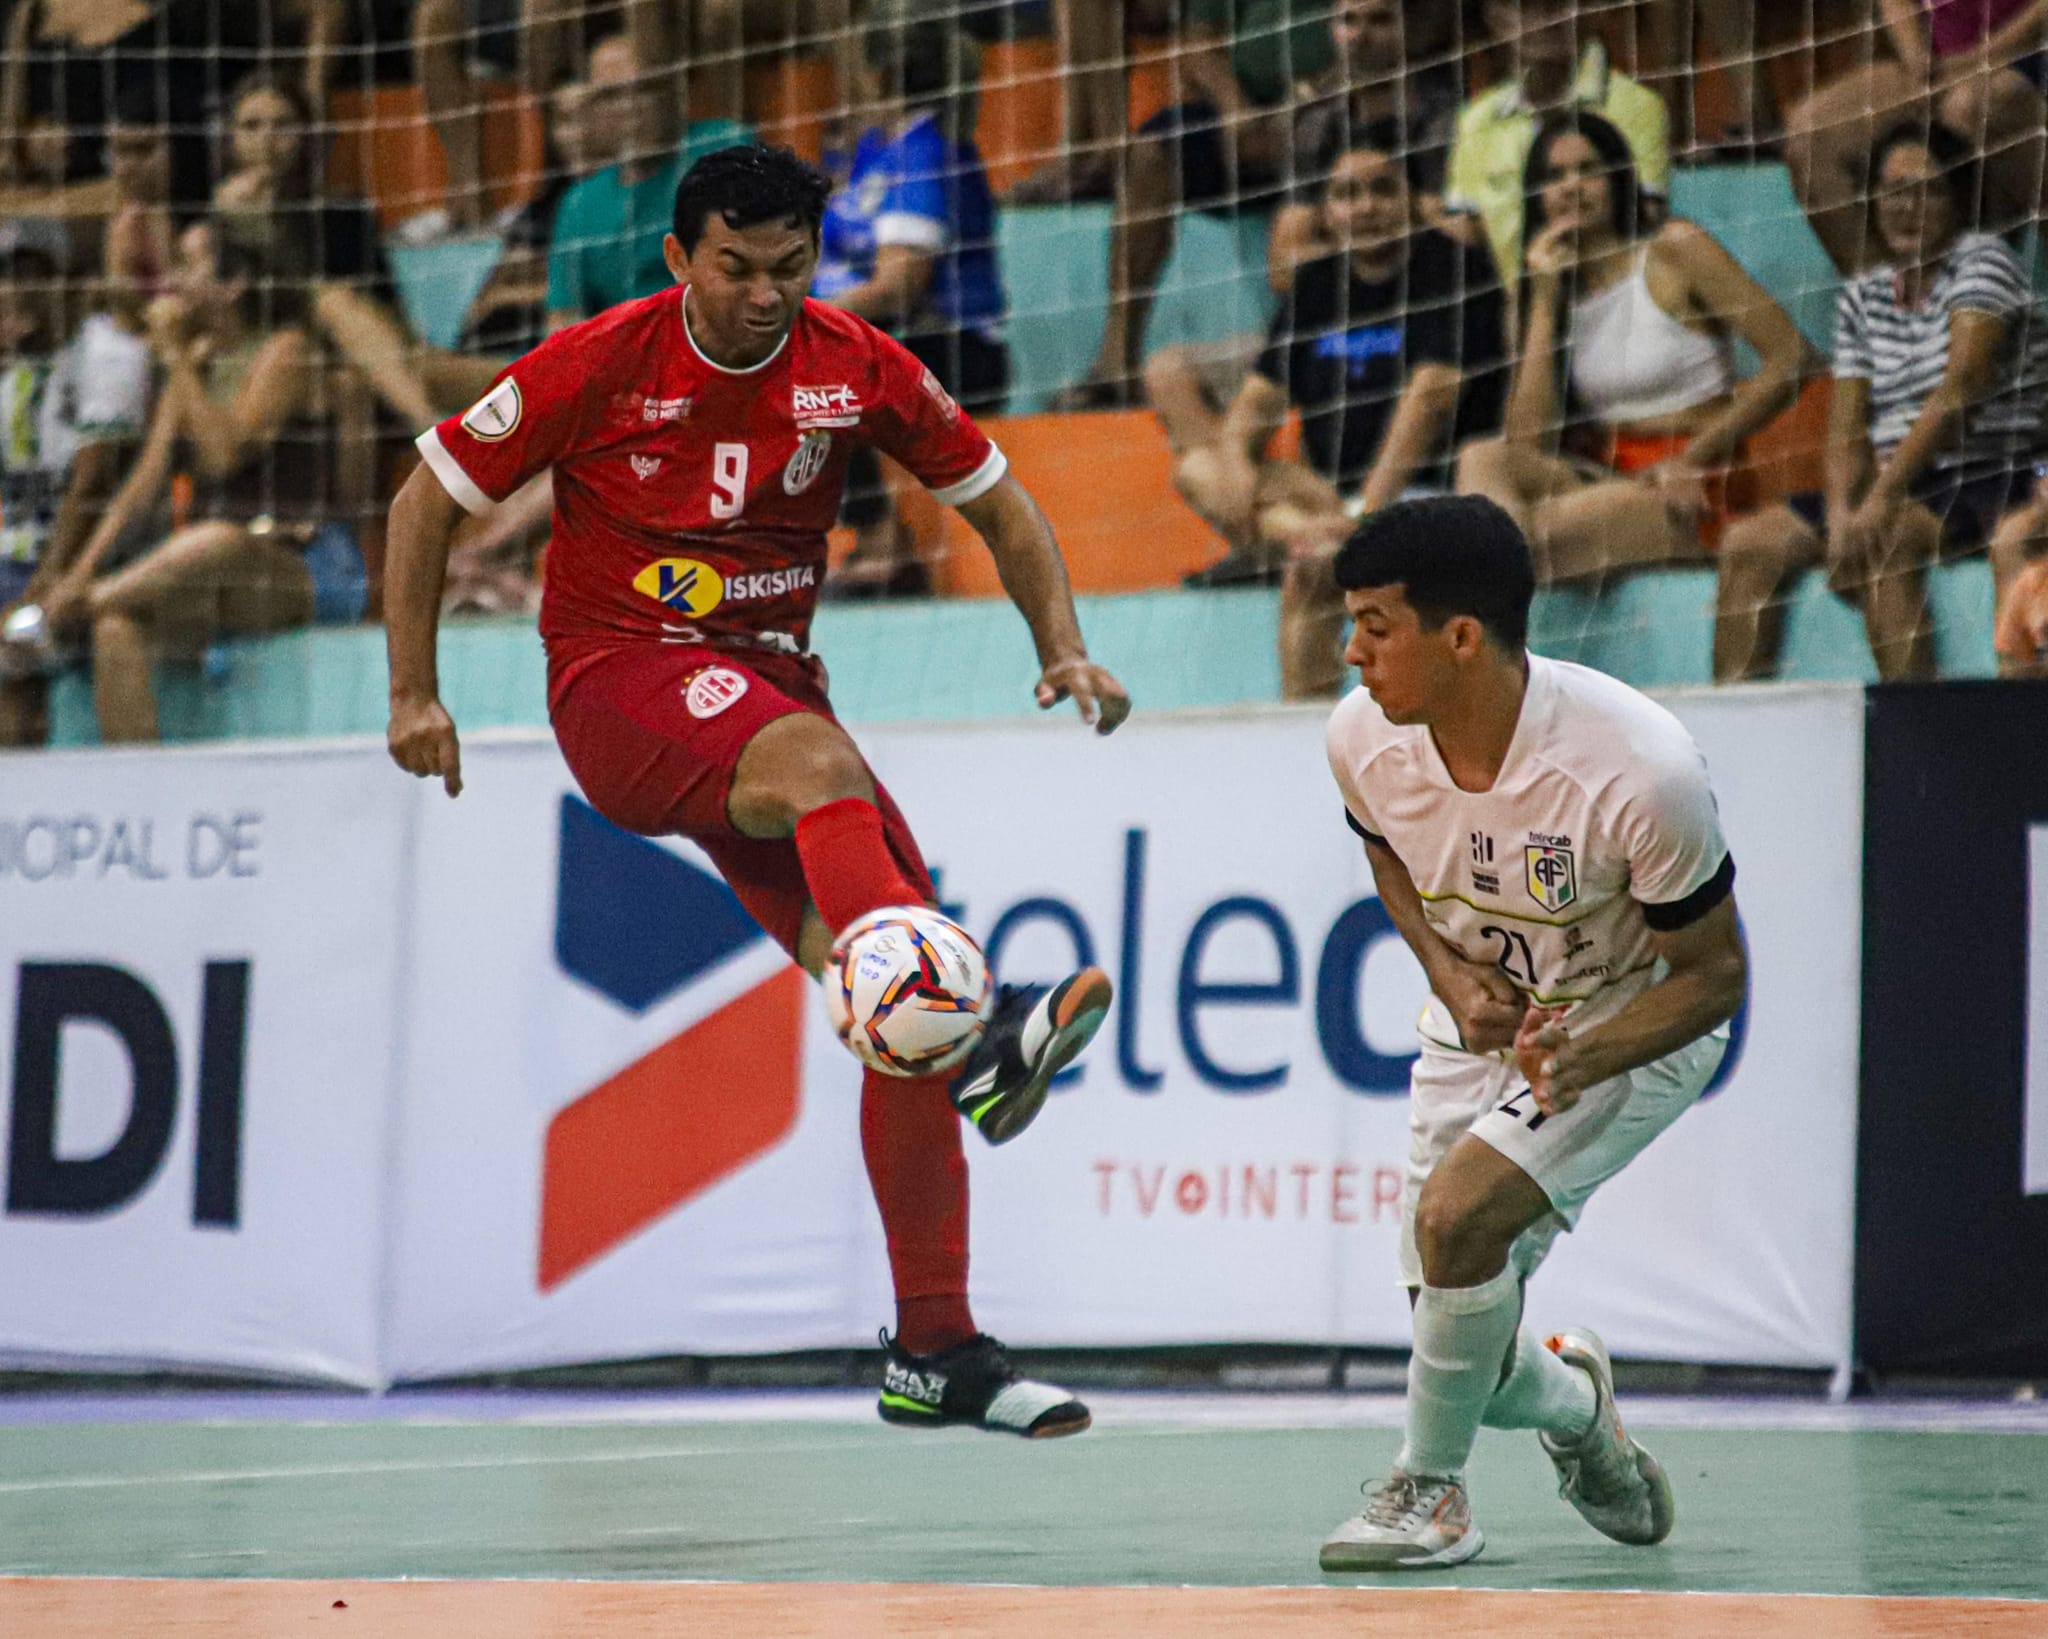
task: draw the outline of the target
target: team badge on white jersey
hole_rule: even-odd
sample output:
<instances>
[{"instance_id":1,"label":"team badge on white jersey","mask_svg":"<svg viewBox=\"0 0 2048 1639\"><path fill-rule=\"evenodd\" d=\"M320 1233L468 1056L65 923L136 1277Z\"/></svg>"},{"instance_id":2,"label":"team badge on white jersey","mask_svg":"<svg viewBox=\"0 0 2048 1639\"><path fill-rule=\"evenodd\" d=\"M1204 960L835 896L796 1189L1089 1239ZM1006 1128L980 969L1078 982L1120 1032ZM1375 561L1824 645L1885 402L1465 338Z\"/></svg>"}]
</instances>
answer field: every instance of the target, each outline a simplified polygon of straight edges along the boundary
<instances>
[{"instance_id":1,"label":"team badge on white jersey","mask_svg":"<svg viewBox=\"0 0 2048 1639\"><path fill-rule=\"evenodd\" d=\"M1576 870L1572 850L1566 846L1530 843L1525 849L1527 888L1532 899L1552 914L1561 911L1575 902L1578 896Z\"/></svg>"},{"instance_id":2,"label":"team badge on white jersey","mask_svg":"<svg viewBox=\"0 0 2048 1639\"><path fill-rule=\"evenodd\" d=\"M735 703L747 690L750 681L742 674L729 668L713 667L696 674L685 689L685 704L692 716L701 720L715 717Z\"/></svg>"}]
</instances>

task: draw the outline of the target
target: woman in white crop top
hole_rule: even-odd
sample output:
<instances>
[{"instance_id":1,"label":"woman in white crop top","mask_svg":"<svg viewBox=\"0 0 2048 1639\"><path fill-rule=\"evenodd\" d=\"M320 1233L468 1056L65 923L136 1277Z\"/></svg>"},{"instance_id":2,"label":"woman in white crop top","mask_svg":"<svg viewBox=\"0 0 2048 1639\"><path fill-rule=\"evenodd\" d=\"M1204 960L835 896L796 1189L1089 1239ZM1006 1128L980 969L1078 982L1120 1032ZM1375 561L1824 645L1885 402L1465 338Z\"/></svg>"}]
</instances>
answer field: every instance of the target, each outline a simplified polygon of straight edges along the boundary
<instances>
[{"instance_id":1,"label":"woman in white crop top","mask_svg":"<svg viewBox=\"0 0 2048 1639\"><path fill-rule=\"evenodd\" d=\"M1653 229L1643 223L1633 159L1622 135L1597 113L1577 108L1548 115L1538 126L1525 171L1527 270L1522 296L1519 352L1500 439L1466 446L1458 465L1458 488L1494 499L1522 524L1545 584L1592 580L1617 570L1705 558L1729 516L1748 505L1744 442L1793 401L1810 353L1788 316L1708 232L1682 220ZM1734 344L1739 337L1756 350L1761 367L1745 380L1735 377Z\"/></svg>"}]
</instances>

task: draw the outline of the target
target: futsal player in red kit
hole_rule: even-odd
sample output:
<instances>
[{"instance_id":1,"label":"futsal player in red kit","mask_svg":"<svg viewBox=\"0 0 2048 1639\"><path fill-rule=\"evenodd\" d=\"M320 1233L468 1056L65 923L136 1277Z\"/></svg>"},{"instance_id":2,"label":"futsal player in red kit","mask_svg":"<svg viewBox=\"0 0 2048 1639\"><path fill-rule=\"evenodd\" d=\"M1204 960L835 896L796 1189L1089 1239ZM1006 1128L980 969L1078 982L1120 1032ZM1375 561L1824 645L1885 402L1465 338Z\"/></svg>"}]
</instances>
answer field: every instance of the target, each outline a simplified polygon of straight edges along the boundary
<instances>
[{"instance_id":1,"label":"futsal player in red kit","mask_svg":"<svg viewBox=\"0 0 2048 1639\"><path fill-rule=\"evenodd\" d=\"M1121 685L1086 655L1060 553L1045 519L992 443L908 350L860 318L807 299L830 182L787 150L747 145L706 155L679 182L665 254L677 286L561 331L511 367L477 404L419 437L423 459L390 508L386 574L391 754L404 769L461 790L457 730L437 695L436 630L447 548L462 511L483 512L551 468L554 512L540 624L548 658L550 718L567 764L595 808L630 832L685 835L707 851L749 913L813 974L838 930L876 907L935 901L934 887L907 823L834 716L808 635L851 447L865 442L902 464L981 533L1037 646L1041 708L1070 697L1098 733L1110 733L1131 709ZM881 1416L905 1424L960 1423L1039 1438L1087 1427L1088 1409L1064 1390L1018 1377L1000 1345L977 1329L967 1301L967 1174L959 1128L965 1114L991 1143L1014 1137L1039 1111L1050 1079L1088 1044L1111 1002L1108 977L1090 967L1051 987L1002 988L976 1052L952 1080L864 1076L860 1126L864 1156L885 1231L898 1313L886 1350Z\"/></svg>"}]
</instances>

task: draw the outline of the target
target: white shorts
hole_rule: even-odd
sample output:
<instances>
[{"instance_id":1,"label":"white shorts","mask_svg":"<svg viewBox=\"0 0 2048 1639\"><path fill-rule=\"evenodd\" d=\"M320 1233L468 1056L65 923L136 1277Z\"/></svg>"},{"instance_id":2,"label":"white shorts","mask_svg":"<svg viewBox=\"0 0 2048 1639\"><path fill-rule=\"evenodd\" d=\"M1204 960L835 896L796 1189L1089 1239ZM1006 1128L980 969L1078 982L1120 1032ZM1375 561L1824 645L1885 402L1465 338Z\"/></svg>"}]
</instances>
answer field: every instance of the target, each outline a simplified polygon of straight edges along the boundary
<instances>
[{"instance_id":1,"label":"white shorts","mask_svg":"<svg viewBox=\"0 0 2048 1639\"><path fill-rule=\"evenodd\" d=\"M1423 1183L1461 1135L1470 1132L1519 1167L1542 1189L1554 1209L1518 1237L1509 1259L1525 1279L1542 1261L1558 1233L1574 1228L1591 1193L1625 1166L1697 1100L1718 1067L1728 1043L1719 1033L1698 1039L1648 1065L1585 1089L1576 1105L1562 1114L1543 1116L1528 1093L1526 1080L1511 1062L1442 1047L1426 1039L1411 1075L1410 1138L1400 1253L1401 1282L1411 1287L1422 1284L1422 1269L1414 1232L1415 1214Z\"/></svg>"}]
</instances>

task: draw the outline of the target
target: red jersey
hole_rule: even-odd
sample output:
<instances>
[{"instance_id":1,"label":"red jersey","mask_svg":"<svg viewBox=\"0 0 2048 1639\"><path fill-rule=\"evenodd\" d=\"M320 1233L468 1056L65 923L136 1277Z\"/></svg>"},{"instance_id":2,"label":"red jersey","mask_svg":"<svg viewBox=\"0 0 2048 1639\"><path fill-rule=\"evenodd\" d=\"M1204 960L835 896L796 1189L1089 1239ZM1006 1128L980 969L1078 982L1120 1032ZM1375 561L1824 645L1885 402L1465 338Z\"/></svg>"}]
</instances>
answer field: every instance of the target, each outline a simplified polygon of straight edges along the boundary
<instances>
[{"instance_id":1,"label":"red jersey","mask_svg":"<svg viewBox=\"0 0 2048 1639\"><path fill-rule=\"evenodd\" d=\"M559 333L511 366L476 405L421 435L416 446L450 495L471 512L485 512L540 472L553 468L554 509L540 626L551 649L590 640L760 644L803 652L826 563L826 533L837 517L851 443L866 442L904 466L948 505L983 495L1005 475L1006 458L907 349L860 318L808 300L777 353L749 370L731 370L704 357L688 331L681 286L616 307Z\"/></svg>"}]
</instances>

